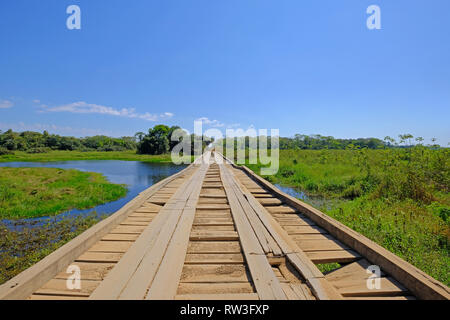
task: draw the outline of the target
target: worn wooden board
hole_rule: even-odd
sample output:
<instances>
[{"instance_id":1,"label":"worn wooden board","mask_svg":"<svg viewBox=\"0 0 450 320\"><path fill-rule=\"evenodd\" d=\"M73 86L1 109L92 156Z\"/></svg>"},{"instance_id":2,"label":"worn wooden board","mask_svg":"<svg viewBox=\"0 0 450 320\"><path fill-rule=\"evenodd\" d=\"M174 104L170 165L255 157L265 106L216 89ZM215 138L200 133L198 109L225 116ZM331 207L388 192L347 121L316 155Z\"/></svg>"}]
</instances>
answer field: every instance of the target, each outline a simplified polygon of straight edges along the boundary
<instances>
[{"instance_id":1,"label":"worn wooden board","mask_svg":"<svg viewBox=\"0 0 450 320\"><path fill-rule=\"evenodd\" d=\"M245 214L238 197L243 195L239 193L238 188L232 178L229 171L224 165L220 165L221 174L224 186L230 205L232 213L239 235L239 239L255 286L259 297L262 299L287 299L278 280L273 273L263 250Z\"/></svg>"}]
</instances>

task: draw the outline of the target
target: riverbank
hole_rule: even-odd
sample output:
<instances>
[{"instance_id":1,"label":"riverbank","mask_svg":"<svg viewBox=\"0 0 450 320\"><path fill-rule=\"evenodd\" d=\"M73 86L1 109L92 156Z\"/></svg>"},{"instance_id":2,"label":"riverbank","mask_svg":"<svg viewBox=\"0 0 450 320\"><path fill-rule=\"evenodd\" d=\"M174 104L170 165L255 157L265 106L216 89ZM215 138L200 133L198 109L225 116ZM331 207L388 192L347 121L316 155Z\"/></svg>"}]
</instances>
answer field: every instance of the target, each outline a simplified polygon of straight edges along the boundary
<instances>
[{"instance_id":1,"label":"riverbank","mask_svg":"<svg viewBox=\"0 0 450 320\"><path fill-rule=\"evenodd\" d=\"M137 154L135 150L129 150L127 151L91 151L87 152L75 151L52 151L45 153L29 153L20 151L16 151L12 154L0 155L0 162L48 162L61 161L84 160L113 160L138 161L156 163L162 163L171 162L171 154L155 155L151 155Z\"/></svg>"},{"instance_id":2,"label":"riverbank","mask_svg":"<svg viewBox=\"0 0 450 320\"><path fill-rule=\"evenodd\" d=\"M126 186L110 183L102 174L90 172L83 172L76 170L66 170L55 168L0 168L0 219L8 219L31 218L45 216L53 216L71 209L87 209L124 197L127 193Z\"/></svg>"},{"instance_id":3,"label":"riverbank","mask_svg":"<svg viewBox=\"0 0 450 320\"><path fill-rule=\"evenodd\" d=\"M389 250L445 284L450 286L450 200L448 176L450 171L448 150L432 150L420 147L404 150L280 150L280 168L276 176L264 177L271 182L294 188L311 196L319 196L325 199L337 200L333 206L319 206L320 210ZM247 165L259 175L261 165Z\"/></svg>"}]
</instances>

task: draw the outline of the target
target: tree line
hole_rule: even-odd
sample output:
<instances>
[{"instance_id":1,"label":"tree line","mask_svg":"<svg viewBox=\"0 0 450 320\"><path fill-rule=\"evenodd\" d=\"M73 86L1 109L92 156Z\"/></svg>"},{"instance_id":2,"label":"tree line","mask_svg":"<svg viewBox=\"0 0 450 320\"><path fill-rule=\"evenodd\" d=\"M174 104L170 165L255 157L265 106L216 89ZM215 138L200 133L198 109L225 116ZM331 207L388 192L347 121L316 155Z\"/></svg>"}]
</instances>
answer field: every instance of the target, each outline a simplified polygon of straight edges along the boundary
<instances>
[{"instance_id":1,"label":"tree line","mask_svg":"<svg viewBox=\"0 0 450 320\"><path fill-rule=\"evenodd\" d=\"M0 132L0 155L14 152L15 151L24 151L30 153L44 153L53 150L84 151L115 151L136 150L136 141L134 137L128 137L114 138L100 135L89 137L81 138L62 136L54 134L49 134L46 130L42 133L29 131L20 132L15 132L11 130Z\"/></svg>"},{"instance_id":2,"label":"tree line","mask_svg":"<svg viewBox=\"0 0 450 320\"><path fill-rule=\"evenodd\" d=\"M15 151L24 151L30 153L42 153L54 150L83 151L117 151L136 150L137 153L155 155L171 152L181 139L172 139L172 136L177 129L182 129L178 126L168 126L160 124L150 128L147 133L139 132L132 137L113 138L102 135L80 138L50 134L46 130L42 133L30 131L15 132L10 129L4 132L0 131L0 155L11 153ZM412 146L414 142L421 145L424 139L420 137L415 138L409 134L399 135L398 141L388 136L382 140L375 138L339 139L329 136L297 134L293 137L279 137L279 148L283 150L292 149L308 149L312 150L329 149L343 150L348 149L368 149L403 148ZM194 154L194 139L202 139L202 150L214 140L208 137L197 137L190 133L191 154ZM252 139L259 139L252 137L245 137L243 141L242 138L235 138L235 150L239 144L239 140L244 142L239 146L248 148ZM267 147L271 149L271 138L267 137ZM433 138L434 147L439 147ZM222 142L225 149L226 145L225 138Z\"/></svg>"},{"instance_id":3,"label":"tree line","mask_svg":"<svg viewBox=\"0 0 450 320\"><path fill-rule=\"evenodd\" d=\"M323 136L318 134L310 135L297 134L292 137L279 137L279 149L284 150L293 150L297 149L306 150L315 150L332 149L336 150L357 149L375 149L398 148L410 148L416 145L423 145L424 138L420 137L415 138L410 134L400 134L397 139L386 136L383 140L376 138L339 139L331 136ZM267 145L270 150L272 141L270 137L247 137L234 138L234 146L235 150L239 146L242 148L248 148L252 145L258 145L258 140L262 138L267 138ZM435 138L430 140L434 143L426 146L433 148L440 148ZM227 140L223 139L223 147L225 150Z\"/></svg>"}]
</instances>

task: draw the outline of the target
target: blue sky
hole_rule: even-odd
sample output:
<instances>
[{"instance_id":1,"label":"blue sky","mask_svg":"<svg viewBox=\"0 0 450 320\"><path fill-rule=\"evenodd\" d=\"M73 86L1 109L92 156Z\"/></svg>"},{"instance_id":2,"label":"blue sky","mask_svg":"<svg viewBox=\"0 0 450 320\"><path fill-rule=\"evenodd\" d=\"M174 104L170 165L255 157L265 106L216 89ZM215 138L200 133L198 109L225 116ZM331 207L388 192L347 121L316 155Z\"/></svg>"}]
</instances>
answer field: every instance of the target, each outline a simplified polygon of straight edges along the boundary
<instances>
[{"instance_id":1,"label":"blue sky","mask_svg":"<svg viewBox=\"0 0 450 320\"><path fill-rule=\"evenodd\" d=\"M429 139L435 136L443 146L450 142L450 0L413 1L357 0L277 0L131 0L41 0L1 0L0 8L0 129L34 130L79 136L105 134L114 136L131 135L160 123L177 124L192 131L194 119L204 118L205 127L217 125L222 129L233 127L278 128L282 136L317 133L343 138L396 136L404 132ZM81 30L67 30L66 25L66 9L71 3L81 7ZM377 4L381 9L382 30L367 30L367 6Z\"/></svg>"}]
</instances>

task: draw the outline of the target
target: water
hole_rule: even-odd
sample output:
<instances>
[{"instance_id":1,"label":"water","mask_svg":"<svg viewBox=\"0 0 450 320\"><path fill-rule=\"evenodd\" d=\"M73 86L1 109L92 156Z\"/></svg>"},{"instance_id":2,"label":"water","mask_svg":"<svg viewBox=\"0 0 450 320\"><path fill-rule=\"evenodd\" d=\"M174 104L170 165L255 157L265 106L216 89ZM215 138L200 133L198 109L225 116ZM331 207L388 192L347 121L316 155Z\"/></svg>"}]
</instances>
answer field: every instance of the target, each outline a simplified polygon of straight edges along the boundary
<instances>
[{"instance_id":1,"label":"water","mask_svg":"<svg viewBox=\"0 0 450 320\"><path fill-rule=\"evenodd\" d=\"M323 197L317 196L311 196L307 194L303 191L299 189L292 187L284 186L279 184L275 184L276 187L289 195L299 199L303 201L320 210L330 210L334 207L338 205L343 200L337 199L328 199Z\"/></svg>"},{"instance_id":2,"label":"water","mask_svg":"<svg viewBox=\"0 0 450 320\"><path fill-rule=\"evenodd\" d=\"M84 210L79 210L75 209L58 215L56 219L60 219L71 216L88 215L94 211L100 216L114 213L144 190L161 180L178 172L187 166L183 165L178 166L171 163L151 163L136 161L96 160L91 160L87 161L72 161L50 162L22 162L0 163L0 167L45 167L65 169L73 169L90 172L97 172L103 174L110 182L118 184L125 184L128 189L128 193L124 198L88 209ZM51 220L55 220L56 217L41 217L37 218L33 218L9 220L1 220L9 228L19 231L25 228L30 228L37 227Z\"/></svg>"}]
</instances>

